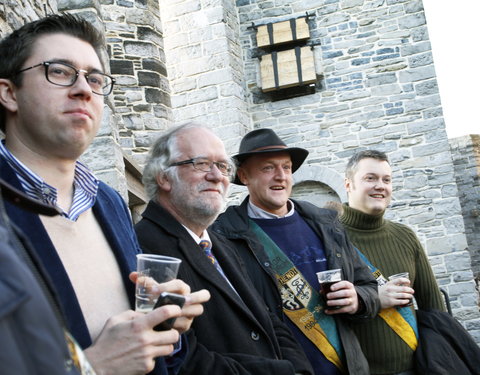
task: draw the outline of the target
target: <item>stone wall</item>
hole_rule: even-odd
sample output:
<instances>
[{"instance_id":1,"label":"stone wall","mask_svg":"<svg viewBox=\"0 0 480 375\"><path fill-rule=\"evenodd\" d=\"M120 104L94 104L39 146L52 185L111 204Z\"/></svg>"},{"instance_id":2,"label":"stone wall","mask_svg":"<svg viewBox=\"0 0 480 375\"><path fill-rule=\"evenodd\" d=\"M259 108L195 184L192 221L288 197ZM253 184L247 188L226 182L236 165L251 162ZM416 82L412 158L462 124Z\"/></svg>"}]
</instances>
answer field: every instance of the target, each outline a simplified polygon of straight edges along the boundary
<instances>
[{"instance_id":1,"label":"stone wall","mask_svg":"<svg viewBox=\"0 0 480 375\"><path fill-rule=\"evenodd\" d=\"M172 93L172 105L175 122L200 121L210 126L225 140L227 149L232 152L238 148L238 140L251 126L250 118L247 112L247 105L244 99L245 95L244 76L237 11L234 0L214 0L210 1L192 0L161 0L161 13L165 31L165 46L167 57L167 65Z\"/></svg>"},{"instance_id":2,"label":"stone wall","mask_svg":"<svg viewBox=\"0 0 480 375\"><path fill-rule=\"evenodd\" d=\"M472 268L477 281L477 286L480 282L480 135L471 135L450 139L450 145L454 162L456 182L459 190L459 196L469 251L472 259Z\"/></svg>"},{"instance_id":3,"label":"stone wall","mask_svg":"<svg viewBox=\"0 0 480 375\"><path fill-rule=\"evenodd\" d=\"M118 118L119 141L123 150L132 155L139 164L143 164L146 153L153 139L171 126L172 118L170 92L165 59L163 32L158 0L146 0L138 1L119 0L115 1L106 1L102 8L109 51L111 71L117 80L113 94L116 114Z\"/></svg>"},{"instance_id":4,"label":"stone wall","mask_svg":"<svg viewBox=\"0 0 480 375\"><path fill-rule=\"evenodd\" d=\"M57 0L35 1L0 0L0 38L18 28L27 22L29 22L44 16L48 14L57 12Z\"/></svg>"}]
</instances>

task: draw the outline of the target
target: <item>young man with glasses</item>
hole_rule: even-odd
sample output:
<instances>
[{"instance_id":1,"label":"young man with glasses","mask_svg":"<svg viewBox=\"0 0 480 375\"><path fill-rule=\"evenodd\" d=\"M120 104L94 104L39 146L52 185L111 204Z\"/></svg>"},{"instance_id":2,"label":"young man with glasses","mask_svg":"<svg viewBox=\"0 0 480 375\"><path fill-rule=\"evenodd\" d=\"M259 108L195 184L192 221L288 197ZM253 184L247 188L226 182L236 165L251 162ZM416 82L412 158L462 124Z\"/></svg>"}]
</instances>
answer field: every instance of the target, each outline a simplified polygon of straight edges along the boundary
<instances>
[{"instance_id":1,"label":"young man with glasses","mask_svg":"<svg viewBox=\"0 0 480 375\"><path fill-rule=\"evenodd\" d=\"M144 314L131 311L134 297L134 284L128 279L136 264L136 254L140 251L127 208L118 193L97 179L78 159L95 137L101 122L105 95L111 93L114 79L104 73L100 52L104 47L103 37L91 24L72 15L54 15L25 25L0 42L0 126L6 137L0 144L0 176L10 184L33 198L58 207L63 215L51 217L27 212L11 204L6 204L6 210L10 220L28 235L41 262L38 267L48 273L66 319L66 325L85 352L96 371L101 374L145 374L155 367L155 373L165 374L167 370L163 360L155 361L157 357L169 355L182 332L188 329L194 316L201 314L202 308L199 303L208 299L207 291L189 294L190 303L182 312L178 307L170 306ZM190 288L178 279L168 284L161 284L160 288L184 294L190 293ZM152 328L162 321L173 316L179 316L174 330L156 332ZM171 357L172 368L179 364L177 357Z\"/></svg>"},{"instance_id":2,"label":"young man with glasses","mask_svg":"<svg viewBox=\"0 0 480 375\"><path fill-rule=\"evenodd\" d=\"M205 313L193 322L191 330L185 333L190 351L180 372L185 375L272 374L280 375L309 374L313 373L306 357L288 329L275 315L270 313L246 274L229 241L211 232L207 229L224 207L230 179L235 171L221 140L210 129L194 123L187 123L164 134L153 145L144 172L143 181L150 200L141 220L135 227L142 249L146 252L172 256L182 259L178 277L193 287L209 289L212 297L210 302L205 304Z\"/></svg>"}]
</instances>

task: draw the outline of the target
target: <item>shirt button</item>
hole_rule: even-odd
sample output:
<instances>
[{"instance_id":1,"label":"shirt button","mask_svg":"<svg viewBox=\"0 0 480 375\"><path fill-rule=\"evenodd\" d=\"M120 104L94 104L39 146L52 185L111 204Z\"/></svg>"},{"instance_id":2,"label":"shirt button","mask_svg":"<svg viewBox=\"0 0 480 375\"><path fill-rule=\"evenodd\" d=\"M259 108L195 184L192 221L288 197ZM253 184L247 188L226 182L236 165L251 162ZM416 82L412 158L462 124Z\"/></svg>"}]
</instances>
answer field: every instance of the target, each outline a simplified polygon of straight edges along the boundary
<instances>
[{"instance_id":1,"label":"shirt button","mask_svg":"<svg viewBox=\"0 0 480 375\"><path fill-rule=\"evenodd\" d=\"M260 335L257 332L253 331L252 330L251 335L252 340L257 341L260 339Z\"/></svg>"},{"instance_id":2,"label":"shirt button","mask_svg":"<svg viewBox=\"0 0 480 375\"><path fill-rule=\"evenodd\" d=\"M341 258L341 254L340 253L336 253L337 258Z\"/></svg>"},{"instance_id":3,"label":"shirt button","mask_svg":"<svg viewBox=\"0 0 480 375\"><path fill-rule=\"evenodd\" d=\"M265 267L269 267L270 265L270 263L268 262L266 262L264 263Z\"/></svg>"}]
</instances>

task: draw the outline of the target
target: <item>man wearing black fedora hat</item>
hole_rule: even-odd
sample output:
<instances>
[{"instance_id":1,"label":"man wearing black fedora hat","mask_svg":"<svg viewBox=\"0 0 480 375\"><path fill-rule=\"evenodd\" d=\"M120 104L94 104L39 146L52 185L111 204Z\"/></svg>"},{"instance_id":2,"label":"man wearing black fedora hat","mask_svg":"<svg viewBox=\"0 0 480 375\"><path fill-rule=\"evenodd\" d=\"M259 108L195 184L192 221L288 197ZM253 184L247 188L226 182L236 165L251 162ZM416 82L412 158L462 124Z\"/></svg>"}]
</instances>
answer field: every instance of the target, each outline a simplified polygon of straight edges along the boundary
<instances>
[{"instance_id":1,"label":"man wearing black fedora hat","mask_svg":"<svg viewBox=\"0 0 480 375\"><path fill-rule=\"evenodd\" d=\"M319 208L307 202L290 199L293 183L292 174L303 164L309 152L302 148L287 146L272 129L257 129L246 134L241 142L238 154L233 157L238 167L233 183L247 186L249 195L240 206L230 206L214 223L213 230L227 237L236 243L239 254L245 262L249 275L265 300L270 310L275 312L286 321L306 353L317 375L332 375L343 374L368 375L370 368L350 327L351 322L362 322L374 317L379 309L379 305L376 282L366 266L348 240L344 230L336 218L336 212ZM323 299L319 293L320 287L315 272L340 268L344 279L332 285L331 290Z\"/></svg>"}]
</instances>

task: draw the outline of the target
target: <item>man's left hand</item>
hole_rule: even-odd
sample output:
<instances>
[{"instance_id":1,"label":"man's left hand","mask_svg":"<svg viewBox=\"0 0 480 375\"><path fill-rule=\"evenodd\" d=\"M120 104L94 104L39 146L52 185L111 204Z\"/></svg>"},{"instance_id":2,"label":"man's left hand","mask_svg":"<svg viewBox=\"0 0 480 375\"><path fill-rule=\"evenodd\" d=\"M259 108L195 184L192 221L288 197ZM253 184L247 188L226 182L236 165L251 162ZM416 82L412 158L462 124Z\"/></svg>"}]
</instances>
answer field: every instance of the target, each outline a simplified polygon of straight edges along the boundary
<instances>
[{"instance_id":1,"label":"man's left hand","mask_svg":"<svg viewBox=\"0 0 480 375\"><path fill-rule=\"evenodd\" d=\"M182 309L181 315L176 319L173 328L177 330L181 334L189 330L194 318L199 316L203 313L204 309L202 304L206 302L210 299L210 294L208 290L204 289L191 293L190 292L190 287L182 281L178 279L174 279L164 283L154 283L156 284L151 286L155 293L159 294L162 292L176 293L185 296L185 303ZM138 277L138 272L132 272L129 276L130 280L135 283Z\"/></svg>"},{"instance_id":2,"label":"man's left hand","mask_svg":"<svg viewBox=\"0 0 480 375\"><path fill-rule=\"evenodd\" d=\"M202 304L206 302L210 299L210 294L207 289L203 289L186 295L186 301L184 307L183 305L181 316L177 318L173 326L179 333L183 333L189 330L191 325L194 318L199 316L203 313L204 309Z\"/></svg>"}]
</instances>

